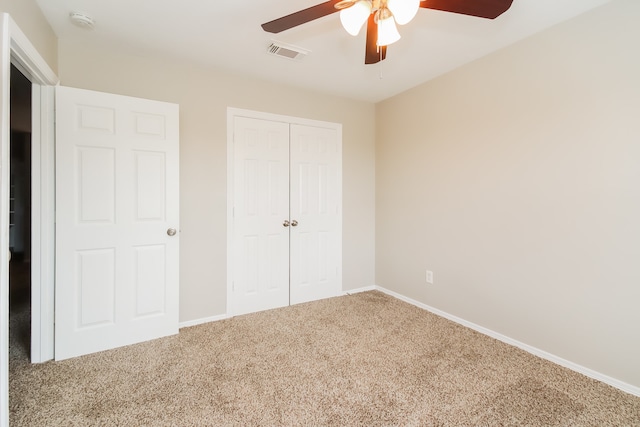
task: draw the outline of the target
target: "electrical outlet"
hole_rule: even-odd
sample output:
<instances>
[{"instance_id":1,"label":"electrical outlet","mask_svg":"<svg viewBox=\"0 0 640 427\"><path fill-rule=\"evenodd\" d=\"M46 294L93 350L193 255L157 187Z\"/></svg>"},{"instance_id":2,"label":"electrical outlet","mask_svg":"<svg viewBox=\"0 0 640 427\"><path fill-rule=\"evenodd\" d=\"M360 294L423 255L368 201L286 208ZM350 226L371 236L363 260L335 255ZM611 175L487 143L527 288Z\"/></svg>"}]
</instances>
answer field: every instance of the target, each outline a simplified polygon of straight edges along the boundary
<instances>
[{"instance_id":1,"label":"electrical outlet","mask_svg":"<svg viewBox=\"0 0 640 427\"><path fill-rule=\"evenodd\" d=\"M433 284L433 272L429 270L427 270L426 273L426 282L429 284Z\"/></svg>"}]
</instances>

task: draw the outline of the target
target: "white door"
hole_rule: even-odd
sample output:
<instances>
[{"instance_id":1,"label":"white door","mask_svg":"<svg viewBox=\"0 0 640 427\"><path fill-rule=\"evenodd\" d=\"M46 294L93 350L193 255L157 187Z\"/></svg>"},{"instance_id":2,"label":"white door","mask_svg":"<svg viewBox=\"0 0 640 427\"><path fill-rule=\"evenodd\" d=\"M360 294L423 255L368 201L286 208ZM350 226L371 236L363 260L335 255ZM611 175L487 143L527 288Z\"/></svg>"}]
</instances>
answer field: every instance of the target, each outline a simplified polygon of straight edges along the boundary
<instances>
[{"instance_id":1,"label":"white door","mask_svg":"<svg viewBox=\"0 0 640 427\"><path fill-rule=\"evenodd\" d=\"M340 288L341 243L340 184L340 149L335 129L291 124L291 187L290 204L292 223L296 225L291 228L290 251L290 303L294 304L336 296Z\"/></svg>"},{"instance_id":2,"label":"white door","mask_svg":"<svg viewBox=\"0 0 640 427\"><path fill-rule=\"evenodd\" d=\"M179 169L178 105L63 87L57 87L56 94L56 240L55 356L58 360L174 334L178 332Z\"/></svg>"},{"instance_id":3,"label":"white door","mask_svg":"<svg viewBox=\"0 0 640 427\"><path fill-rule=\"evenodd\" d=\"M233 223L231 253L232 261L231 312L235 315L269 309L338 295L341 283L341 159L340 139L337 128L294 124L282 121L235 116L233 120L233 172L232 177Z\"/></svg>"},{"instance_id":4,"label":"white door","mask_svg":"<svg viewBox=\"0 0 640 427\"><path fill-rule=\"evenodd\" d=\"M235 117L234 122L234 192L235 196L234 213L233 272L234 314L241 314L285 306L289 304L289 227L285 225L289 222L289 124L241 117Z\"/></svg>"}]
</instances>

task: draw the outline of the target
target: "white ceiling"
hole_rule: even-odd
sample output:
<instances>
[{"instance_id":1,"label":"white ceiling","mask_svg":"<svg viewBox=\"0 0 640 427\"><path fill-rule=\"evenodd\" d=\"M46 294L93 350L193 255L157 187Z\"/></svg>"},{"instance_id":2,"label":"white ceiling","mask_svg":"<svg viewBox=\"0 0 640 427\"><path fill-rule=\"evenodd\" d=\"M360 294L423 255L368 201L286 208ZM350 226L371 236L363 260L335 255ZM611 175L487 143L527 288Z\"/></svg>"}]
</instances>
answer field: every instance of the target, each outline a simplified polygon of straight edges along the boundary
<instances>
[{"instance_id":1,"label":"white ceiling","mask_svg":"<svg viewBox=\"0 0 640 427\"><path fill-rule=\"evenodd\" d=\"M612 0L514 0L511 8L495 21L426 9L420 9L412 22L399 28L402 39L389 47L386 60L374 65L364 65L365 30L356 37L349 36L341 26L337 13L277 34L265 33L260 24L317 4L322 0L179 0L36 0L59 39L80 39L100 45L105 44L147 55L163 55L238 72L271 81L289 84L360 100L376 102L399 93L487 54ZM267 54L267 48L273 39L312 51L301 61L293 61ZM80 29L70 22L69 13L73 11L85 13L96 21L95 29L91 31Z\"/></svg>"}]
</instances>

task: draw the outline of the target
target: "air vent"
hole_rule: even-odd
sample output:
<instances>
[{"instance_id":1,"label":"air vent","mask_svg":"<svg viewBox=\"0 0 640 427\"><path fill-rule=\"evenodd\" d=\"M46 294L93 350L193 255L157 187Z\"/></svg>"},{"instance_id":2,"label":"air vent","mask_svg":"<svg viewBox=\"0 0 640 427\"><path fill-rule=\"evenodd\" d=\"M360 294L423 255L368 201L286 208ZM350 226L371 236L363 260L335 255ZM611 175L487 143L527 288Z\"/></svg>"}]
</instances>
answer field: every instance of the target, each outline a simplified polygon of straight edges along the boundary
<instances>
[{"instance_id":1,"label":"air vent","mask_svg":"<svg viewBox=\"0 0 640 427\"><path fill-rule=\"evenodd\" d=\"M308 50L295 46L289 45L279 42L273 41L267 49L267 53L273 55L281 57L292 60L302 60L309 52Z\"/></svg>"}]
</instances>

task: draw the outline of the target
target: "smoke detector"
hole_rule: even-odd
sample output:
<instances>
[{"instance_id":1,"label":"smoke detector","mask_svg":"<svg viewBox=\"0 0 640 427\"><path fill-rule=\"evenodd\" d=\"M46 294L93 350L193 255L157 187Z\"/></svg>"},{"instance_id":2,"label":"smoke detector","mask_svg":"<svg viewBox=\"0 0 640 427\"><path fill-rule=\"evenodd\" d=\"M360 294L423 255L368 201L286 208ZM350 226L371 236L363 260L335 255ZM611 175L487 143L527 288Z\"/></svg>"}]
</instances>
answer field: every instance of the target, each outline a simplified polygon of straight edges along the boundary
<instances>
[{"instance_id":1,"label":"smoke detector","mask_svg":"<svg viewBox=\"0 0 640 427\"><path fill-rule=\"evenodd\" d=\"M94 28L95 22L91 17L83 13L77 12L71 12L69 16L72 23L77 26L84 29L91 30Z\"/></svg>"},{"instance_id":2,"label":"smoke detector","mask_svg":"<svg viewBox=\"0 0 640 427\"><path fill-rule=\"evenodd\" d=\"M272 41L272 42L267 49L267 53L275 56L279 56L287 59L294 60L302 60L310 51L306 49L276 41Z\"/></svg>"}]
</instances>

